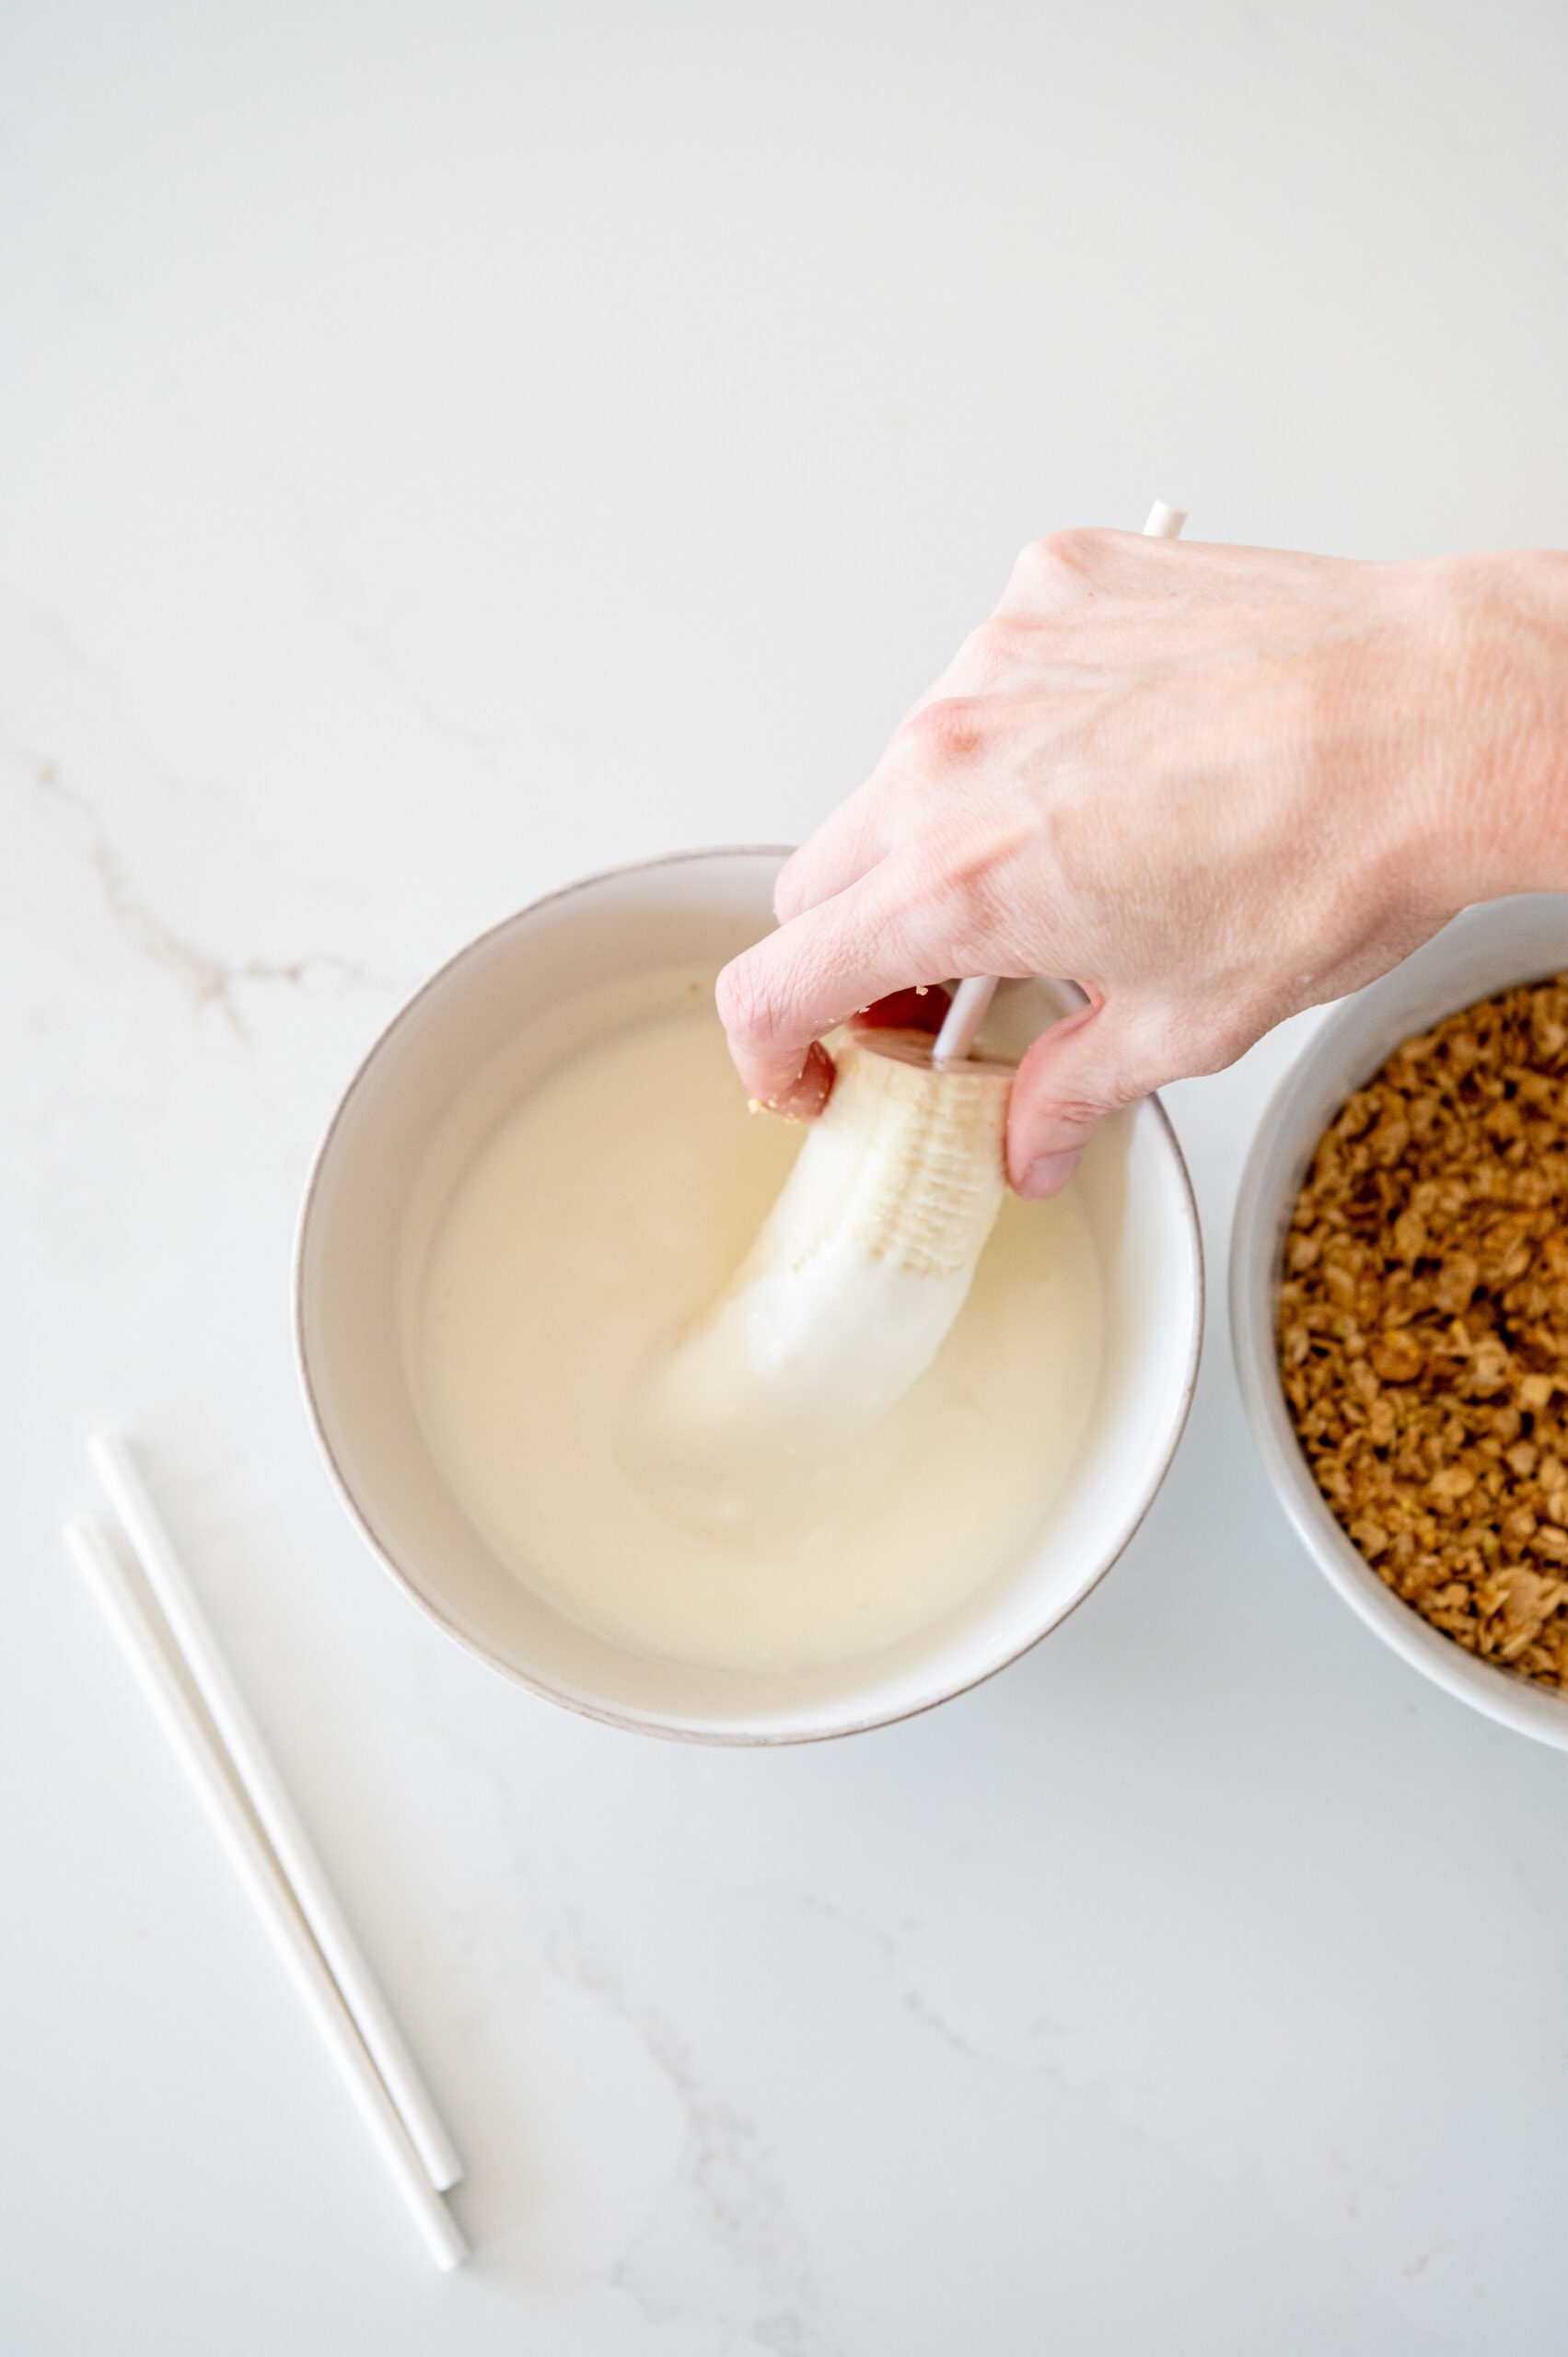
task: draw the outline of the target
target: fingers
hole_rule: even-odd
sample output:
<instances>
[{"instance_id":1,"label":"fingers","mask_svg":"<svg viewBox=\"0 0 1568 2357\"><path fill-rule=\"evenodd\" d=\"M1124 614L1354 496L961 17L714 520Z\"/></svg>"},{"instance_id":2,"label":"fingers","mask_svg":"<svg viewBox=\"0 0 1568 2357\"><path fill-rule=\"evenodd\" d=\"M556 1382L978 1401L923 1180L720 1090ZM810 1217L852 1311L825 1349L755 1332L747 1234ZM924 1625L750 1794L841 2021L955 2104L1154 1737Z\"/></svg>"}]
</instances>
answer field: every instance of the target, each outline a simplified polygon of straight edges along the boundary
<instances>
[{"instance_id":1,"label":"fingers","mask_svg":"<svg viewBox=\"0 0 1568 2357\"><path fill-rule=\"evenodd\" d=\"M1150 1093L1164 1076L1139 1053L1125 1024L1110 1006L1090 1005L1053 1025L1033 1043L1018 1069L1009 1104L1007 1157L1009 1178L1016 1193L1037 1201L1059 1192L1073 1175L1084 1146L1101 1118Z\"/></svg>"},{"instance_id":2,"label":"fingers","mask_svg":"<svg viewBox=\"0 0 1568 2357\"><path fill-rule=\"evenodd\" d=\"M787 924L802 913L850 888L878 864L889 846L881 811L868 784L848 796L793 854L781 870L774 890L774 910L781 924Z\"/></svg>"},{"instance_id":3,"label":"fingers","mask_svg":"<svg viewBox=\"0 0 1568 2357\"><path fill-rule=\"evenodd\" d=\"M928 954L894 905L885 871L879 867L834 897L794 918L726 967L717 979L716 1001L738 1070L753 1097L774 1109L812 1116L825 1101L831 1066L821 1051L807 1071L807 1050L845 1016L899 986L944 979L942 972L924 970Z\"/></svg>"},{"instance_id":4,"label":"fingers","mask_svg":"<svg viewBox=\"0 0 1568 2357\"><path fill-rule=\"evenodd\" d=\"M959 740L970 722L980 717L985 699L1005 696L1022 683L1040 679L1043 618L1055 619L1086 594L1090 575L1105 563L1105 543L1124 540L1144 547L1138 535L1084 532L1034 543L1019 556L1009 587L993 617L968 635L945 670L911 706L869 779L832 812L785 864L775 885L774 911L784 925L862 880L917 824L935 751L938 780L949 786L953 751L974 749L971 744L954 745L955 728L932 716L934 706L952 715Z\"/></svg>"},{"instance_id":5,"label":"fingers","mask_svg":"<svg viewBox=\"0 0 1568 2357\"><path fill-rule=\"evenodd\" d=\"M785 864L775 886L775 913L784 924L856 883L909 836L931 804L933 750L939 757L935 784L952 785L940 757L951 754L953 731L926 717L935 705L959 715L958 734L980 715L980 699L1001 695L1039 673L1041 633L1034 622L992 621L970 633L947 668L907 712L870 778L829 816Z\"/></svg>"}]
</instances>

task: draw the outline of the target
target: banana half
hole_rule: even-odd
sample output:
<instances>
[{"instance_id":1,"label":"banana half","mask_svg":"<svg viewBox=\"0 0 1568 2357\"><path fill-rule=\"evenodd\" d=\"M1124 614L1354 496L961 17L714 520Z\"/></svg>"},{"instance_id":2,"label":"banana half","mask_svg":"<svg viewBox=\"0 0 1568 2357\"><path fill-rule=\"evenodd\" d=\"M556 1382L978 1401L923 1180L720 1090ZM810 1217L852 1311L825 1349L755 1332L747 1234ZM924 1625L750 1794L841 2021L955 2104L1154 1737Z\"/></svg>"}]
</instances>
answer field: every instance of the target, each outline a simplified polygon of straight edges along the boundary
<instances>
[{"instance_id":1,"label":"banana half","mask_svg":"<svg viewBox=\"0 0 1568 2357\"><path fill-rule=\"evenodd\" d=\"M753 1247L719 1298L649 1375L633 1407L638 1460L674 1478L690 1506L692 1479L714 1473L722 1490L753 1471L784 1471L842 1447L889 1410L934 1360L964 1301L1005 1193L1005 1131L1013 1065L977 1058L937 1070L925 1033L881 1029L850 1033L835 1049L835 1085Z\"/></svg>"}]
</instances>

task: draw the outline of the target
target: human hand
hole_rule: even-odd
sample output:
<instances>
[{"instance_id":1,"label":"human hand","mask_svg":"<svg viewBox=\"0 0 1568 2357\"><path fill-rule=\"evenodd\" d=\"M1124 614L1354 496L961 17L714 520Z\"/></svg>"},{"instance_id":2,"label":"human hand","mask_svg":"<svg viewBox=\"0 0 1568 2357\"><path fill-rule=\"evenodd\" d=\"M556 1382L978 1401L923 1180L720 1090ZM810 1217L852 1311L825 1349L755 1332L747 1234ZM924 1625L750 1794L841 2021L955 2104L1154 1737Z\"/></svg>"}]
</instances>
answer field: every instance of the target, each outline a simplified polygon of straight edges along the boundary
<instances>
[{"instance_id":1,"label":"human hand","mask_svg":"<svg viewBox=\"0 0 1568 2357\"><path fill-rule=\"evenodd\" d=\"M1568 558L1525 555L1379 564L1081 530L1027 548L996 610L898 729L876 770L784 865L774 898L781 928L725 969L717 999L739 1073L758 1099L810 1117L825 1102L832 1074L819 1037L856 1008L897 988L966 974L1051 974L1079 982L1089 1004L1037 1039L1015 1081L1007 1135L1010 1179L1027 1196L1057 1191L1098 1120L1173 1078L1220 1070L1285 1015L1353 989L1393 965L1469 901L1568 879Z\"/></svg>"}]
</instances>

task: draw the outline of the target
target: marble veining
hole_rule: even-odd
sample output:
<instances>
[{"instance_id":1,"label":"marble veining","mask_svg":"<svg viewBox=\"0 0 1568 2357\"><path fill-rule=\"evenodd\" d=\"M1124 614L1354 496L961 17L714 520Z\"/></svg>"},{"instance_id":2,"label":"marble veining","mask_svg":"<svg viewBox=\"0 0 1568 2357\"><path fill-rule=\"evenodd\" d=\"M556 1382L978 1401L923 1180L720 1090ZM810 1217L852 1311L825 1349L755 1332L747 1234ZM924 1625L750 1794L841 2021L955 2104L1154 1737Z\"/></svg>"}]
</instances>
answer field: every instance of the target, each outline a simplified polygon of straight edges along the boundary
<instances>
[{"instance_id":1,"label":"marble veining","mask_svg":"<svg viewBox=\"0 0 1568 2357\"><path fill-rule=\"evenodd\" d=\"M1219 1270L1249 1129L1313 1017L1168 1100L1198 1184L1214 1288L1200 1398L1174 1473L1122 1563L1049 1643L976 1694L877 1736L774 1756L667 1747L571 1719L488 1675L424 1621L364 1551L316 1462L291 1367L286 1274L312 1145L359 1056L410 989L482 925L575 875L688 844L799 838L854 784L1032 534L1057 521L1137 521L1158 492L1206 535L1376 553L1568 539L1561 415L1568 25L1541 0L1476 12L1212 0L1098 13L1005 0L962 10L397 7L251 13L17 0L0 47L0 1266L8 1343L0 1468L9 1519L0 1745L10 1932L2 1950L6 2341L34 2357L1556 2357L1568 2288L1561 2230L1568 2091L1568 1767L1422 1686L1360 1631L1300 1554L1253 1459L1227 1355ZM135 1434L226 1649L465 2153L470 2268L433 2277L59 1551L60 1519L90 1501L81 1440L110 1414Z\"/></svg>"}]
</instances>

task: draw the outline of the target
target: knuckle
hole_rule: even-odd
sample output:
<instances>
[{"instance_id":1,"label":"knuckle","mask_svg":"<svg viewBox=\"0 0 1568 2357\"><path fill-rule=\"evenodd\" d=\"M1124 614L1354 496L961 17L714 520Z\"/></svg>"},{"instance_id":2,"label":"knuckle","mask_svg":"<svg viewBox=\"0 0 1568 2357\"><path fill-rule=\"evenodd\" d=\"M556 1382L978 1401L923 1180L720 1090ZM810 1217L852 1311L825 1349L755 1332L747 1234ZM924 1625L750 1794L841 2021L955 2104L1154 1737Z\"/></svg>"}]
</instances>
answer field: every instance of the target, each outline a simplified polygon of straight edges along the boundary
<instances>
[{"instance_id":1,"label":"knuckle","mask_svg":"<svg viewBox=\"0 0 1568 2357\"><path fill-rule=\"evenodd\" d=\"M1104 554L1110 536L1098 528L1079 527L1060 530L1048 535L1040 544L1056 572L1078 578L1095 570Z\"/></svg>"},{"instance_id":2,"label":"knuckle","mask_svg":"<svg viewBox=\"0 0 1568 2357\"><path fill-rule=\"evenodd\" d=\"M1109 1112L1118 1109L1121 1100L1111 1096L1079 1090L1051 1097L1050 1109L1053 1123L1072 1131L1087 1131Z\"/></svg>"},{"instance_id":3,"label":"knuckle","mask_svg":"<svg viewBox=\"0 0 1568 2357\"><path fill-rule=\"evenodd\" d=\"M1146 1096L1175 1080L1211 1074L1225 1069L1253 1043L1259 1028L1244 1015L1225 1009L1205 1011L1167 1009L1147 1010L1131 1028L1125 1049L1125 1062L1139 1083L1126 1099Z\"/></svg>"},{"instance_id":4,"label":"knuckle","mask_svg":"<svg viewBox=\"0 0 1568 2357\"><path fill-rule=\"evenodd\" d=\"M947 695L931 700L903 723L900 733L908 747L924 760L947 762L969 760L981 748L987 735L986 717L980 698Z\"/></svg>"},{"instance_id":5,"label":"knuckle","mask_svg":"<svg viewBox=\"0 0 1568 2357\"><path fill-rule=\"evenodd\" d=\"M1047 1116L1051 1126L1086 1132L1102 1119L1145 1096L1156 1084L1128 1041L1113 1033L1102 1036L1096 1018L1085 1017L1063 1042L1060 1058L1051 1052L1051 1031L1048 1030L1038 1044L1042 1052L1038 1068L1025 1067L1030 1111Z\"/></svg>"},{"instance_id":6,"label":"knuckle","mask_svg":"<svg viewBox=\"0 0 1568 2357\"><path fill-rule=\"evenodd\" d=\"M993 619L970 632L961 645L955 669L974 685L990 689L1016 676L1031 650L1034 633L1016 623Z\"/></svg>"},{"instance_id":7,"label":"knuckle","mask_svg":"<svg viewBox=\"0 0 1568 2357\"><path fill-rule=\"evenodd\" d=\"M776 1033L780 1018L780 1003L768 972L750 957L743 957L722 970L715 984L715 1002L721 1022L729 1037L765 1046Z\"/></svg>"},{"instance_id":8,"label":"knuckle","mask_svg":"<svg viewBox=\"0 0 1568 2357\"><path fill-rule=\"evenodd\" d=\"M1207 1075L1227 1069L1252 1045L1257 1035L1257 1027L1241 1016L1227 1016L1207 1025L1200 1037L1193 1042L1191 1053L1180 1059L1179 1067L1191 1076Z\"/></svg>"},{"instance_id":9,"label":"knuckle","mask_svg":"<svg viewBox=\"0 0 1568 2357\"><path fill-rule=\"evenodd\" d=\"M1074 528L1052 532L1031 542L1021 552L1015 567L1012 586L1037 603L1061 604L1083 594L1087 583L1103 560L1109 535L1096 528Z\"/></svg>"},{"instance_id":10,"label":"knuckle","mask_svg":"<svg viewBox=\"0 0 1568 2357\"><path fill-rule=\"evenodd\" d=\"M1211 1074L1225 1069L1254 1042L1260 1028L1247 1007L1211 1004L1187 1006L1146 1006L1132 1028L1127 1050L1144 1076L1142 1095L1176 1079Z\"/></svg>"}]
</instances>

